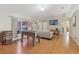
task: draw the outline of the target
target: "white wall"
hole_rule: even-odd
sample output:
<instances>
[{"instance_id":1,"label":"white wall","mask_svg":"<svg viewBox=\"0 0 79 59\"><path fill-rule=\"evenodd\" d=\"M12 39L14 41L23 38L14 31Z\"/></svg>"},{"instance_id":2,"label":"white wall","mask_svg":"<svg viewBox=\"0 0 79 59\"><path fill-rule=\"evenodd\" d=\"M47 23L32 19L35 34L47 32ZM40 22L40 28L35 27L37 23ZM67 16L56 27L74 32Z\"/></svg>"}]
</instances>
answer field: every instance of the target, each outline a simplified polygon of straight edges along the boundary
<instances>
[{"instance_id":1,"label":"white wall","mask_svg":"<svg viewBox=\"0 0 79 59\"><path fill-rule=\"evenodd\" d=\"M41 22L39 22L39 31L42 31L42 27L43 23Z\"/></svg>"},{"instance_id":2,"label":"white wall","mask_svg":"<svg viewBox=\"0 0 79 59\"><path fill-rule=\"evenodd\" d=\"M73 15L70 21L70 27L71 29L70 34L73 39L77 44L78 46L79 44L79 10L77 10ZM73 26L73 21L75 18L74 17L76 16L76 27Z\"/></svg>"},{"instance_id":3,"label":"white wall","mask_svg":"<svg viewBox=\"0 0 79 59\"><path fill-rule=\"evenodd\" d=\"M0 12L0 31L11 30L11 20L10 16L16 16L17 17L21 15L19 15L14 13L6 12Z\"/></svg>"},{"instance_id":4,"label":"white wall","mask_svg":"<svg viewBox=\"0 0 79 59\"><path fill-rule=\"evenodd\" d=\"M47 22L43 22L43 26L42 24L43 28L44 31L48 31L47 28Z\"/></svg>"},{"instance_id":5,"label":"white wall","mask_svg":"<svg viewBox=\"0 0 79 59\"><path fill-rule=\"evenodd\" d=\"M0 31L11 30L11 20L7 14L1 13L0 14Z\"/></svg>"},{"instance_id":6,"label":"white wall","mask_svg":"<svg viewBox=\"0 0 79 59\"><path fill-rule=\"evenodd\" d=\"M48 22L44 21L46 22L39 21L39 29L37 30L42 31L48 31L48 28L47 30L48 26Z\"/></svg>"}]
</instances>

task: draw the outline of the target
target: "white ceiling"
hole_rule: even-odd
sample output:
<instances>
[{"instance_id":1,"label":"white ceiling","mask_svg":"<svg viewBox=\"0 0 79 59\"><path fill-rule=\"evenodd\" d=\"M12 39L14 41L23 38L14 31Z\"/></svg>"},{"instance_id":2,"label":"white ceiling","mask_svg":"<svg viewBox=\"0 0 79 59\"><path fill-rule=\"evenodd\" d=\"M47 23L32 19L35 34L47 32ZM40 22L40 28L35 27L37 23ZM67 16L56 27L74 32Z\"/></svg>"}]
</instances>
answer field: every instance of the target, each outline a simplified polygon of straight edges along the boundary
<instances>
[{"instance_id":1,"label":"white ceiling","mask_svg":"<svg viewBox=\"0 0 79 59\"><path fill-rule=\"evenodd\" d=\"M69 11L72 5L70 4L2 4L4 5L0 5L0 12L5 12L14 13L25 16L35 16L41 19L47 19L51 16L59 16ZM41 12L40 7L44 7L45 9L43 12L42 10Z\"/></svg>"}]
</instances>

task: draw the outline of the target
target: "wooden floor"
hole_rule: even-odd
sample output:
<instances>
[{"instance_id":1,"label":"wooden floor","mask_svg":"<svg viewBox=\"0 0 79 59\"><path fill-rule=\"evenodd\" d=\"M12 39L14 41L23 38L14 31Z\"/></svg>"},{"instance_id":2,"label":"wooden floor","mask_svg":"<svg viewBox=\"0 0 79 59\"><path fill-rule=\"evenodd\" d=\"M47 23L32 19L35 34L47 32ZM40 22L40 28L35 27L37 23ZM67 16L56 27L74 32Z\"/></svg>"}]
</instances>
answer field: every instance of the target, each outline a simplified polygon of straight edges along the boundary
<instances>
[{"instance_id":1,"label":"wooden floor","mask_svg":"<svg viewBox=\"0 0 79 59\"><path fill-rule=\"evenodd\" d=\"M24 39L24 43L22 44L20 40L19 40L16 42L9 45L0 45L0 54L65 54L63 53L68 54L78 54L79 52L79 48L78 47L72 39L69 39L69 46L67 47L65 47L64 39L63 36L53 36L55 37L51 40L41 39L41 42L40 43L36 43L34 47L32 46L31 39L27 45L27 41L25 37Z\"/></svg>"}]
</instances>

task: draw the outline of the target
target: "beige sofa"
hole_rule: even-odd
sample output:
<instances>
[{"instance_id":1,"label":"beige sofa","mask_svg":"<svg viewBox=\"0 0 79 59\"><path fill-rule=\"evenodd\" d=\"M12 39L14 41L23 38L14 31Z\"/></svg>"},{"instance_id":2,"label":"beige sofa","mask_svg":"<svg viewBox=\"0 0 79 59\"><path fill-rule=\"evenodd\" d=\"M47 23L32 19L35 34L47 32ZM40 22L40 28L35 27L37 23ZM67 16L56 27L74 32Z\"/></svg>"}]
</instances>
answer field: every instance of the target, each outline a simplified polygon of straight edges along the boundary
<instances>
[{"instance_id":1,"label":"beige sofa","mask_svg":"<svg viewBox=\"0 0 79 59\"><path fill-rule=\"evenodd\" d=\"M49 39L49 40L53 38L53 32L47 31L39 31L38 34L40 37L41 38Z\"/></svg>"}]
</instances>

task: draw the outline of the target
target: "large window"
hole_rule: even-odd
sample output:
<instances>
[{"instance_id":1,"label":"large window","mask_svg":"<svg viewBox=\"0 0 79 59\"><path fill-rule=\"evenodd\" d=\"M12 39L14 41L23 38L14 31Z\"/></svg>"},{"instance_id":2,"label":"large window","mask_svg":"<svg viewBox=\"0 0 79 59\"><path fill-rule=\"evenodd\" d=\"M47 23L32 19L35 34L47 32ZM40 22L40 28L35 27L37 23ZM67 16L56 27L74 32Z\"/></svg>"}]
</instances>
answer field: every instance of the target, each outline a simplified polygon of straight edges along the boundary
<instances>
[{"instance_id":1,"label":"large window","mask_svg":"<svg viewBox=\"0 0 79 59\"><path fill-rule=\"evenodd\" d=\"M49 20L49 25L58 25L58 20Z\"/></svg>"}]
</instances>

